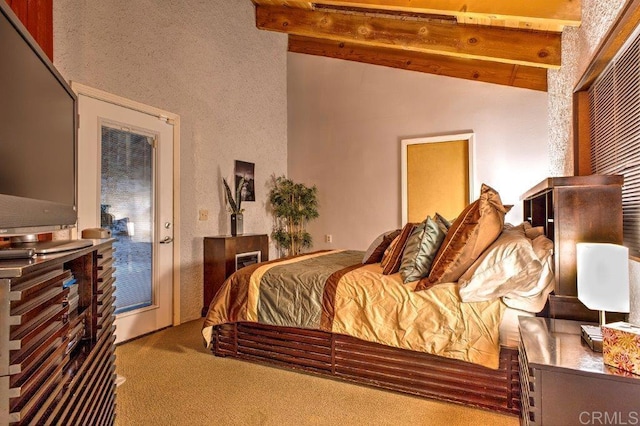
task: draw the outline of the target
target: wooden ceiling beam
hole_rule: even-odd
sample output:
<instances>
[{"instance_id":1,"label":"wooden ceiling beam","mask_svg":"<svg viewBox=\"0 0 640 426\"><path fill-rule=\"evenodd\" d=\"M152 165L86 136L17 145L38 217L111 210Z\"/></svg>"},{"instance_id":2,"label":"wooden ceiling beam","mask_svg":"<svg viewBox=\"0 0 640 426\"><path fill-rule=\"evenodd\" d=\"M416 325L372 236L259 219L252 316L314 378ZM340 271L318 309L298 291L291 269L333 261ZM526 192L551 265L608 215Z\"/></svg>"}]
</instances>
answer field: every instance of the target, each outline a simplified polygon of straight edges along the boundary
<instances>
[{"instance_id":1,"label":"wooden ceiling beam","mask_svg":"<svg viewBox=\"0 0 640 426\"><path fill-rule=\"evenodd\" d=\"M373 9L455 16L461 18L495 19L514 20L533 22L544 21L559 25L579 26L582 19L581 0L546 0L542 1L522 0L319 0L312 2L300 0L287 0L287 4L295 6L299 4L306 7L311 3L335 6L355 7Z\"/></svg>"},{"instance_id":2,"label":"wooden ceiling beam","mask_svg":"<svg viewBox=\"0 0 640 426\"><path fill-rule=\"evenodd\" d=\"M326 40L290 35L288 48L290 52L301 53L347 60L439 75L542 91L547 91L547 70L543 68L521 66L503 63L431 54L370 46L355 43Z\"/></svg>"},{"instance_id":3,"label":"wooden ceiling beam","mask_svg":"<svg viewBox=\"0 0 640 426\"><path fill-rule=\"evenodd\" d=\"M523 31L505 28L458 24L351 14L311 11L298 8L256 5L256 26L261 29L282 32L293 35L344 42L364 44L371 46L474 59L481 59L520 65L559 69L561 56L561 34L536 31Z\"/></svg>"},{"instance_id":4,"label":"wooden ceiling beam","mask_svg":"<svg viewBox=\"0 0 640 426\"><path fill-rule=\"evenodd\" d=\"M313 2L302 0L268 1L272 4L278 3L307 8L312 4L373 9L388 11L449 15L459 17L463 23L470 19L513 20L528 22L542 22L554 25L567 26L579 26L581 22L581 0L575 0L465 0L317 0ZM262 3L262 0L255 0L256 3Z\"/></svg>"}]
</instances>

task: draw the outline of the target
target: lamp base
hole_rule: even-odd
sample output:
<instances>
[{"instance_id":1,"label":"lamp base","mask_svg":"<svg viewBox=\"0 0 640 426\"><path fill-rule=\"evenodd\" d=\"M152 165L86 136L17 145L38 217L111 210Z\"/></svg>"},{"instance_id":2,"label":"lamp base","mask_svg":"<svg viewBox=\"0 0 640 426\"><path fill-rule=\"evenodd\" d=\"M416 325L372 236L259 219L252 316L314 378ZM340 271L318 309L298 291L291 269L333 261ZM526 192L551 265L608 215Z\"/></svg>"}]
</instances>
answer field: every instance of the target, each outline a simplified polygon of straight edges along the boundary
<instances>
[{"instance_id":1,"label":"lamp base","mask_svg":"<svg viewBox=\"0 0 640 426\"><path fill-rule=\"evenodd\" d=\"M603 339L601 330L600 326L585 325L581 325L581 334L582 338L587 344L594 352L602 352L603 343Z\"/></svg>"}]
</instances>

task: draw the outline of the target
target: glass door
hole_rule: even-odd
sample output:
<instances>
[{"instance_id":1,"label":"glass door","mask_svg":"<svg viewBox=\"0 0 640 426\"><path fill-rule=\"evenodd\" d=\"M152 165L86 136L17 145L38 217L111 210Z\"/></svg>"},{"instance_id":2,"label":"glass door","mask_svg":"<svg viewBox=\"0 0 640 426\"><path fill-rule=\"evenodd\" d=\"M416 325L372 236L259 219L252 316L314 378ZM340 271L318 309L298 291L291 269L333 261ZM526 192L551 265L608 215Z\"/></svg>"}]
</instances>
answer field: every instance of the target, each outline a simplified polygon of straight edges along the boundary
<instances>
[{"instance_id":1,"label":"glass door","mask_svg":"<svg viewBox=\"0 0 640 426\"><path fill-rule=\"evenodd\" d=\"M100 219L102 228L110 229L114 239L116 288L115 313L119 314L151 306L153 301L152 282L153 260L152 251L155 210L153 177L155 170L155 136L137 133L127 129L116 128L103 124L101 131L101 186Z\"/></svg>"},{"instance_id":2,"label":"glass door","mask_svg":"<svg viewBox=\"0 0 640 426\"><path fill-rule=\"evenodd\" d=\"M115 272L116 342L122 342L173 324L174 269L173 225L173 167L174 155L173 126L166 118L146 113L104 100L80 94L79 99L80 120L78 157L79 163L78 230L95 227L110 228L114 242Z\"/></svg>"}]
</instances>

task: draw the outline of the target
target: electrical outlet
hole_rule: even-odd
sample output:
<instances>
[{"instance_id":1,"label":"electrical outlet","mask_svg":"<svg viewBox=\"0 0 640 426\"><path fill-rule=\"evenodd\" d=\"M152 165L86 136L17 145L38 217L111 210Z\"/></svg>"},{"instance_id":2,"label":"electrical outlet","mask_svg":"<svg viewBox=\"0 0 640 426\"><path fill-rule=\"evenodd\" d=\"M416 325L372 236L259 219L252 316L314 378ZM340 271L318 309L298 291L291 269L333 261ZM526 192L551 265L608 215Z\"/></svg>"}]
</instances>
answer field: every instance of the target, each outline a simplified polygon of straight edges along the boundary
<instances>
[{"instance_id":1,"label":"electrical outlet","mask_svg":"<svg viewBox=\"0 0 640 426\"><path fill-rule=\"evenodd\" d=\"M199 220L202 221L207 221L208 219L208 210L204 209L200 209L199 212Z\"/></svg>"},{"instance_id":2,"label":"electrical outlet","mask_svg":"<svg viewBox=\"0 0 640 426\"><path fill-rule=\"evenodd\" d=\"M332 243L332 235L330 234L326 234L325 237L325 242L328 243Z\"/></svg>"}]
</instances>

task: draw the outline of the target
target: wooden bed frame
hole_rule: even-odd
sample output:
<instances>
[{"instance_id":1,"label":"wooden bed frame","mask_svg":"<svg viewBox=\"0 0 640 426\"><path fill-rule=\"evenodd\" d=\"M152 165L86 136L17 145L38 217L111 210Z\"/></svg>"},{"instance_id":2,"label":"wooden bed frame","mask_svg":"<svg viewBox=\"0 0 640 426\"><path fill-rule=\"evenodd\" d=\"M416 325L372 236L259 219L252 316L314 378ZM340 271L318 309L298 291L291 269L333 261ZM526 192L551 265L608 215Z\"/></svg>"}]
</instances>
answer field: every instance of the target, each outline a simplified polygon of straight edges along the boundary
<instances>
[{"instance_id":1,"label":"wooden bed frame","mask_svg":"<svg viewBox=\"0 0 640 426\"><path fill-rule=\"evenodd\" d=\"M240 323L215 326L212 335L212 351L217 356L226 356L299 370L409 394L519 415L521 404L518 347L501 347L499 368L495 370L470 363L363 341L356 338L319 331L280 327L250 323ZM555 264L556 283L554 293L541 315L559 318L583 320L597 317L597 313L586 309L577 299L575 276L575 241L622 242L621 176L594 176L548 178L523 195L524 218L535 226L543 226L546 235L556 245Z\"/></svg>"},{"instance_id":2,"label":"wooden bed frame","mask_svg":"<svg viewBox=\"0 0 640 426\"><path fill-rule=\"evenodd\" d=\"M364 341L353 337L314 330L275 326L253 323L232 323L214 327L212 334L212 351L217 356L231 357L303 371L394 391L508 413L516 414L520 413L520 392L518 348L501 347L499 368L495 370L471 363Z\"/></svg>"}]
</instances>

